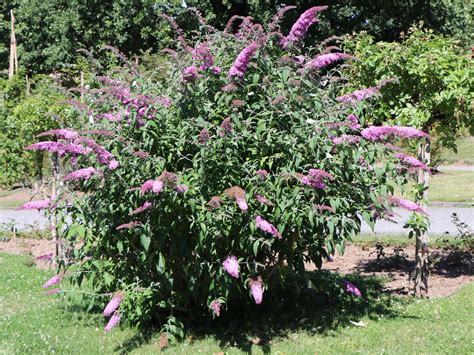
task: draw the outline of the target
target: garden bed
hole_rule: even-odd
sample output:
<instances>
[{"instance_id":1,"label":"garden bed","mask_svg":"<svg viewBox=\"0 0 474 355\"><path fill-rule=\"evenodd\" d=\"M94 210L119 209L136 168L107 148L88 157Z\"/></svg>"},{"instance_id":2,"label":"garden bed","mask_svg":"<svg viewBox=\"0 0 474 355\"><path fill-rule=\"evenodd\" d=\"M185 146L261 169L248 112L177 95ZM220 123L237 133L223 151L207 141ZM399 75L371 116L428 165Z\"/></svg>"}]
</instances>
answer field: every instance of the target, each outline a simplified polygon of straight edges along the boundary
<instances>
[{"instance_id":1,"label":"garden bed","mask_svg":"<svg viewBox=\"0 0 474 355\"><path fill-rule=\"evenodd\" d=\"M348 245L343 256L336 255L333 262L327 262L323 264L322 269L345 274L357 273L364 276L376 276L385 278L387 281L383 290L385 292L403 296L411 294L413 287L414 256L415 252L414 246L388 246L384 247L385 256L378 259L375 247L369 246ZM443 297L453 294L465 284L474 281L474 270L468 262L455 263L453 258L444 250L434 247L430 249L431 263L431 270L429 290L428 296L432 298ZM0 252L16 254L31 255L39 268L49 268L51 263L37 258L54 252L54 244L51 240L42 239L12 238L7 241L0 242ZM315 270L314 265L307 265L307 270Z\"/></svg>"}]
</instances>

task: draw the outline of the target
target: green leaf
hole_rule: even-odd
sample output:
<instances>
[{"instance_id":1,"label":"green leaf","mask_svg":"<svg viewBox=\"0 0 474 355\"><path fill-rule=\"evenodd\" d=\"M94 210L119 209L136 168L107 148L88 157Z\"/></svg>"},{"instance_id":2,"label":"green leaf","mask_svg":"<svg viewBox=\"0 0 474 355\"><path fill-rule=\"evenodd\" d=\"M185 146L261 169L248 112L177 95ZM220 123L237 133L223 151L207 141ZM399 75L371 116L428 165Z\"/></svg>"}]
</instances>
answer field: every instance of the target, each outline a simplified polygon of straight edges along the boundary
<instances>
[{"instance_id":1,"label":"green leaf","mask_svg":"<svg viewBox=\"0 0 474 355\"><path fill-rule=\"evenodd\" d=\"M148 251L151 242L151 238L149 236L145 235L141 235L140 238L141 245L143 246L146 251Z\"/></svg>"}]
</instances>

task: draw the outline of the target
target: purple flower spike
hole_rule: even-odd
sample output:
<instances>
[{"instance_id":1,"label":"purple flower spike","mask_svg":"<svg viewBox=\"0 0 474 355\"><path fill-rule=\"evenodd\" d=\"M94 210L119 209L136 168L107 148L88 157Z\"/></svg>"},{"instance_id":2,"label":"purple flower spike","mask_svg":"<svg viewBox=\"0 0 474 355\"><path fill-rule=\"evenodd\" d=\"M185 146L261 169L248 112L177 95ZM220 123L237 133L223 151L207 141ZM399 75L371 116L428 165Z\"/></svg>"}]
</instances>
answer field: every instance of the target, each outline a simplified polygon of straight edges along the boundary
<instances>
[{"instance_id":1,"label":"purple flower spike","mask_svg":"<svg viewBox=\"0 0 474 355\"><path fill-rule=\"evenodd\" d=\"M399 153L395 155L400 161L412 168L417 168L425 170L429 170L428 166L419 160L411 156L407 155L403 153Z\"/></svg>"},{"instance_id":2,"label":"purple flower spike","mask_svg":"<svg viewBox=\"0 0 474 355\"><path fill-rule=\"evenodd\" d=\"M57 284L61 281L64 276L63 274L57 274L51 278L42 285L42 288L46 288L45 289Z\"/></svg>"},{"instance_id":3,"label":"purple flower spike","mask_svg":"<svg viewBox=\"0 0 474 355\"><path fill-rule=\"evenodd\" d=\"M58 152L63 148L64 144L58 142L50 141L46 141L44 142L40 142L30 145L25 148L25 150L37 150L51 152Z\"/></svg>"},{"instance_id":4,"label":"purple flower spike","mask_svg":"<svg viewBox=\"0 0 474 355\"><path fill-rule=\"evenodd\" d=\"M210 303L210 308L213 310L214 314L218 317L220 316L221 306L221 305L220 301L216 299L217 300L212 301L211 305Z\"/></svg>"},{"instance_id":5,"label":"purple flower spike","mask_svg":"<svg viewBox=\"0 0 474 355\"><path fill-rule=\"evenodd\" d=\"M74 180L78 180L82 179L87 180L91 177L97 173L96 169L92 167L88 167L90 168L86 168L75 171L69 174L64 177L63 178L64 181Z\"/></svg>"},{"instance_id":6,"label":"purple flower spike","mask_svg":"<svg viewBox=\"0 0 474 355\"><path fill-rule=\"evenodd\" d=\"M278 230L274 225L264 219L260 216L257 216L255 220L256 224L256 227L261 230L276 237L277 239L281 239L282 237L281 233Z\"/></svg>"},{"instance_id":7,"label":"purple flower spike","mask_svg":"<svg viewBox=\"0 0 474 355\"><path fill-rule=\"evenodd\" d=\"M421 213L427 215L427 212L419 205L413 202L412 201L397 197L391 197L389 201L392 204L399 207L410 211L415 212Z\"/></svg>"},{"instance_id":8,"label":"purple flower spike","mask_svg":"<svg viewBox=\"0 0 474 355\"><path fill-rule=\"evenodd\" d=\"M188 186L183 184L180 184L176 186L175 189L178 193L186 193L184 192L188 191Z\"/></svg>"},{"instance_id":9,"label":"purple flower spike","mask_svg":"<svg viewBox=\"0 0 474 355\"><path fill-rule=\"evenodd\" d=\"M104 329L107 332L111 330L113 328L118 324L120 323L121 318L119 314L118 313L114 313L110 319L108 323Z\"/></svg>"},{"instance_id":10,"label":"purple flower spike","mask_svg":"<svg viewBox=\"0 0 474 355\"><path fill-rule=\"evenodd\" d=\"M78 138L79 134L75 131L70 129L52 129L54 130L49 130L37 135L37 137L44 137L42 136L52 135L62 139L71 140Z\"/></svg>"},{"instance_id":11,"label":"purple flower spike","mask_svg":"<svg viewBox=\"0 0 474 355\"><path fill-rule=\"evenodd\" d=\"M316 6L309 9L303 13L293 25L288 35L280 40L280 45L284 48L288 48L289 44L303 40L305 37L309 28L319 20L316 17L318 13L328 8L327 6Z\"/></svg>"},{"instance_id":12,"label":"purple flower spike","mask_svg":"<svg viewBox=\"0 0 474 355\"><path fill-rule=\"evenodd\" d=\"M132 216L140 213L151 208L154 205L150 202L146 201L143 205L137 208L131 212L130 213L129 215Z\"/></svg>"},{"instance_id":13,"label":"purple flower spike","mask_svg":"<svg viewBox=\"0 0 474 355\"><path fill-rule=\"evenodd\" d=\"M253 56L259 47L258 43L253 42L250 45L243 49L237 57L228 73L228 78L233 78L242 79L244 76L250 61Z\"/></svg>"},{"instance_id":14,"label":"purple flower spike","mask_svg":"<svg viewBox=\"0 0 474 355\"><path fill-rule=\"evenodd\" d=\"M109 169L114 170L119 166L119 162L116 160L114 159L110 161L109 162L107 165Z\"/></svg>"},{"instance_id":15,"label":"purple flower spike","mask_svg":"<svg viewBox=\"0 0 474 355\"><path fill-rule=\"evenodd\" d=\"M103 315L106 317L108 317L112 315L118 308L123 300L123 295L121 292L117 292L109 302L103 311Z\"/></svg>"},{"instance_id":16,"label":"purple flower spike","mask_svg":"<svg viewBox=\"0 0 474 355\"><path fill-rule=\"evenodd\" d=\"M243 211L247 211L248 209L248 205L245 199L241 198L236 198L236 201L239 208Z\"/></svg>"},{"instance_id":17,"label":"purple flower spike","mask_svg":"<svg viewBox=\"0 0 474 355\"><path fill-rule=\"evenodd\" d=\"M350 55L343 53L327 53L329 54L324 54L320 55L308 62L305 66L306 68L315 69L321 69L326 67L332 64L337 62L351 57Z\"/></svg>"},{"instance_id":18,"label":"purple flower spike","mask_svg":"<svg viewBox=\"0 0 474 355\"><path fill-rule=\"evenodd\" d=\"M422 131L418 129L412 127L396 126L371 126L361 131L361 135L366 139L372 141L379 141L384 139L390 136L394 136L402 138L425 138L429 139L429 135Z\"/></svg>"},{"instance_id":19,"label":"purple flower spike","mask_svg":"<svg viewBox=\"0 0 474 355\"><path fill-rule=\"evenodd\" d=\"M352 283L346 280L343 280L342 283L344 291L355 296L359 297L363 296L362 295L359 289Z\"/></svg>"},{"instance_id":20,"label":"purple flower spike","mask_svg":"<svg viewBox=\"0 0 474 355\"><path fill-rule=\"evenodd\" d=\"M198 69L196 66L189 66L183 70L183 79L188 82L196 80L199 76Z\"/></svg>"},{"instance_id":21,"label":"purple flower spike","mask_svg":"<svg viewBox=\"0 0 474 355\"><path fill-rule=\"evenodd\" d=\"M249 282L253 298L254 298L256 304L261 304L263 299L263 286L261 281L259 280L250 280L250 282Z\"/></svg>"},{"instance_id":22,"label":"purple flower spike","mask_svg":"<svg viewBox=\"0 0 474 355\"><path fill-rule=\"evenodd\" d=\"M157 180L147 180L141 187L141 193L143 194L147 192L151 191L157 194L161 192L164 186L163 181Z\"/></svg>"},{"instance_id":23,"label":"purple flower spike","mask_svg":"<svg viewBox=\"0 0 474 355\"><path fill-rule=\"evenodd\" d=\"M239 266L238 259L234 256L228 256L224 261L222 265L223 265L224 270L233 277L235 278L239 278Z\"/></svg>"},{"instance_id":24,"label":"purple flower spike","mask_svg":"<svg viewBox=\"0 0 474 355\"><path fill-rule=\"evenodd\" d=\"M26 210L35 209L39 210L48 208L49 206L50 208L50 200L48 199L44 199L46 200L41 200L33 201L26 203L16 209L19 210Z\"/></svg>"},{"instance_id":25,"label":"purple flower spike","mask_svg":"<svg viewBox=\"0 0 474 355\"><path fill-rule=\"evenodd\" d=\"M45 294L48 295L54 295L60 293L61 289L59 288L55 288L53 289L52 289L45 291Z\"/></svg>"}]
</instances>

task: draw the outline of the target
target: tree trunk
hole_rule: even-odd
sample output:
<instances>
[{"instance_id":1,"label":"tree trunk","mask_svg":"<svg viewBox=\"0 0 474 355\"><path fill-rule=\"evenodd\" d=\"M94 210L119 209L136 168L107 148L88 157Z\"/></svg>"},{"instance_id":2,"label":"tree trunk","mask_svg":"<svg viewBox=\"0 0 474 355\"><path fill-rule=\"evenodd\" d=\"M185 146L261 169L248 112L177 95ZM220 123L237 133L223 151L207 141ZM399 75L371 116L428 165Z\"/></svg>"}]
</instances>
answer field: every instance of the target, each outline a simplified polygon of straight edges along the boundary
<instances>
[{"instance_id":1,"label":"tree trunk","mask_svg":"<svg viewBox=\"0 0 474 355\"><path fill-rule=\"evenodd\" d=\"M414 294L418 297L427 296L428 290L428 279L429 275L428 258L428 244L429 240L427 231L423 231L421 235L416 235L416 250L415 252L416 262L414 284ZM427 140L419 144L419 160L428 165L430 164L430 141ZM426 189L429 186L430 175L428 171L420 170L418 174L418 183L423 185ZM419 204L427 201L428 197L428 190L423 191L423 197ZM425 129L425 133L429 133L429 131Z\"/></svg>"}]
</instances>

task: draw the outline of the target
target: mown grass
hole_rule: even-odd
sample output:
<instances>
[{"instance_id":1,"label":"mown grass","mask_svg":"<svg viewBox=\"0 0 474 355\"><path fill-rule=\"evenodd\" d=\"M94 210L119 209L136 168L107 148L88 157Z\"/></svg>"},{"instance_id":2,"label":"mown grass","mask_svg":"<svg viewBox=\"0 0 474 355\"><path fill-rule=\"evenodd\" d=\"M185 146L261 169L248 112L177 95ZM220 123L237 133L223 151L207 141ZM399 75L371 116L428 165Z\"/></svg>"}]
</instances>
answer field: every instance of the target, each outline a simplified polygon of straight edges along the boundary
<instances>
[{"instance_id":1,"label":"mown grass","mask_svg":"<svg viewBox=\"0 0 474 355\"><path fill-rule=\"evenodd\" d=\"M442 164L451 164L455 165L459 164L474 165L474 136L466 136L468 137L463 137L457 140L457 152L450 151L446 151L443 155L442 160L441 159Z\"/></svg>"},{"instance_id":2,"label":"mown grass","mask_svg":"<svg viewBox=\"0 0 474 355\"><path fill-rule=\"evenodd\" d=\"M402 247L415 245L415 241L414 238L409 238L407 234L362 234L354 237L350 243L359 246L366 246L371 247L375 246L377 242L382 242L386 246L400 246ZM460 244L461 242L459 238L453 238L452 236L440 235L430 235L430 240L429 245L432 247L438 247L455 246Z\"/></svg>"},{"instance_id":3,"label":"mown grass","mask_svg":"<svg viewBox=\"0 0 474 355\"><path fill-rule=\"evenodd\" d=\"M470 171L447 171L434 175L430 183L430 187L428 193L428 198L430 201L451 202L469 202L474 203L474 172Z\"/></svg>"},{"instance_id":4,"label":"mown grass","mask_svg":"<svg viewBox=\"0 0 474 355\"><path fill-rule=\"evenodd\" d=\"M268 303L261 308L254 306L235 311L227 310L221 318L214 321L207 319L190 331L192 337L166 349L166 353L213 354L221 352L231 354L272 352L282 354L335 354L360 352L365 353L455 353L464 354L472 352L473 346L472 330L474 326L474 284L467 285L457 294L446 299L430 300L401 300L393 299L380 293L381 280L354 276L364 295L363 299L355 300L345 297L345 301L336 302L315 297L306 298L304 303ZM31 267L31 258L0 253L0 352L5 354L22 353L66 353L99 354L122 353L153 354L159 351L159 335L147 336L123 324L106 335L103 330L104 320L100 315L86 313L82 305L53 296L45 296L39 286L53 273Z\"/></svg>"}]
</instances>

